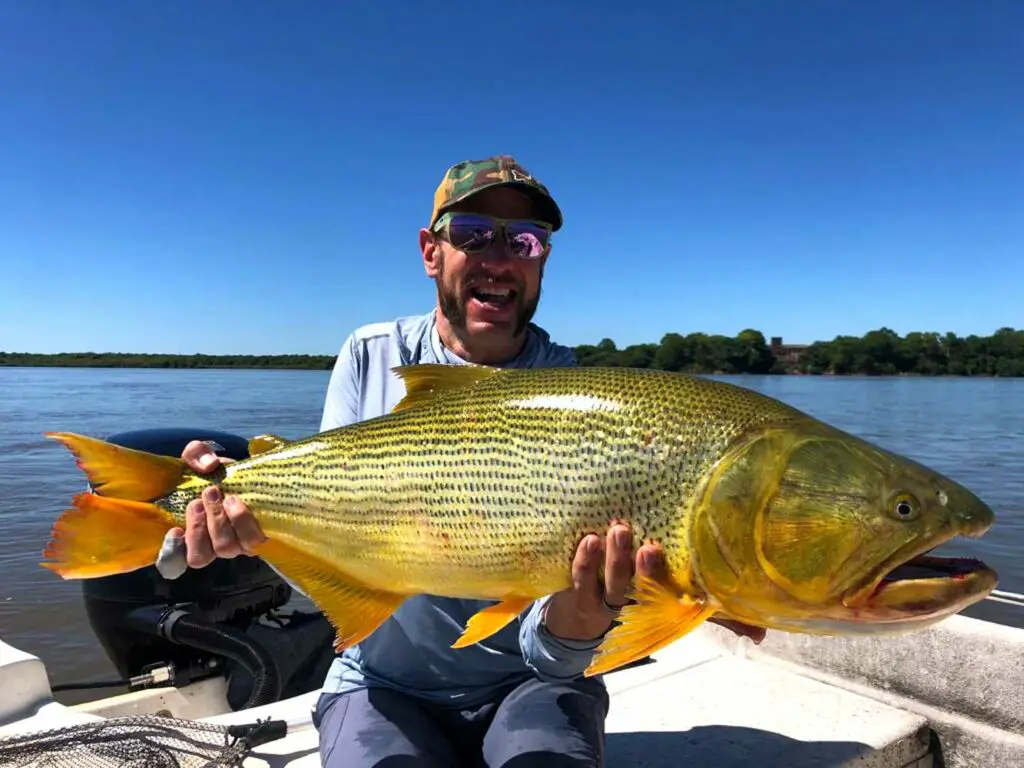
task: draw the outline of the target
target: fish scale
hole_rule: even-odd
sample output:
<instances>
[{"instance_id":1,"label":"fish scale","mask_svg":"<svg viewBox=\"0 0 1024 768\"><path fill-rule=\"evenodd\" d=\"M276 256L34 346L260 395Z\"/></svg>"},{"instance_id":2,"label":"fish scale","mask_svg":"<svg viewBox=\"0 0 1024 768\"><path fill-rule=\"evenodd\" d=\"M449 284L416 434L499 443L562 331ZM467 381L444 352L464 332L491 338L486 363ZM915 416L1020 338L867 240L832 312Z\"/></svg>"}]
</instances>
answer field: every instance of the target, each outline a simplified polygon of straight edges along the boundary
<instances>
[{"instance_id":1,"label":"fish scale","mask_svg":"<svg viewBox=\"0 0 1024 768\"><path fill-rule=\"evenodd\" d=\"M585 533L605 531L616 519L632 525L636 541L660 541L673 567L683 567L685 521L680 517L696 484L734 438L754 425L794 418L798 412L768 398L712 380L661 372L612 369L579 373L579 369L543 369L493 374L470 386L439 392L427 402L374 420L322 433L232 466L220 486L226 494L237 494L253 511L268 537L289 537L315 513L323 524L323 535L310 548L316 556L344 560L347 569L366 584L452 596L495 598L519 590L542 596L569 584L567 565ZM711 413L730 413L729 420L714 419ZM712 397L720 400L713 412L706 407Z\"/></svg>"}]
</instances>

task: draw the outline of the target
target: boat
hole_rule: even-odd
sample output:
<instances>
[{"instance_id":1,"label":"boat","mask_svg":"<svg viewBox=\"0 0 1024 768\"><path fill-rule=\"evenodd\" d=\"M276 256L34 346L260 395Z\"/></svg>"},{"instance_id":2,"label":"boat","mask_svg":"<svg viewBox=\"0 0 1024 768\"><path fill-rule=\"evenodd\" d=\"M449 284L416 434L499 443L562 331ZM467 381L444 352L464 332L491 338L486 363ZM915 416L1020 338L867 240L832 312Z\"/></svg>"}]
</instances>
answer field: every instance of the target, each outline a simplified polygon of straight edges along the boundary
<instances>
[{"instance_id":1,"label":"boat","mask_svg":"<svg viewBox=\"0 0 1024 768\"><path fill-rule=\"evenodd\" d=\"M607 723L607 766L687 766L877 766L883 768L1008 768L1024 764L1024 627L1004 625L979 616L957 615L923 631L895 637L821 637L773 632L759 645L709 623L649 658L604 676L612 702ZM30 651L0 641L0 766L137 766L234 765L269 768L320 766L317 732L311 714L332 656L330 626L313 605L304 606L277 572L255 557L220 561L167 582L152 568L82 583L83 597L92 632L121 677L113 681L89 681L53 686L44 663ZM177 456L191 439L212 440L223 455L241 459L248 454L244 437L200 428L134 430L106 438L124 446ZM1024 596L996 590L986 600L1020 608L1024 620ZM58 699L75 689L91 694L80 703L63 703Z\"/></svg>"}]
</instances>

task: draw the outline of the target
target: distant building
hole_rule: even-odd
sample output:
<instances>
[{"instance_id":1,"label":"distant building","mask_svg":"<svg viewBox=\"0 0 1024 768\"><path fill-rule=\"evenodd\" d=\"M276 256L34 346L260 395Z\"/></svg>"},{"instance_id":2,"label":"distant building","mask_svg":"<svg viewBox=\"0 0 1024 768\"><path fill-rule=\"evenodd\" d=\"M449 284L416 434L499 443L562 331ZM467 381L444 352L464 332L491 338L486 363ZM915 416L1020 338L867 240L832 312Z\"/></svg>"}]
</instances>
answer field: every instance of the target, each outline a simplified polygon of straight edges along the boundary
<instances>
[{"instance_id":1,"label":"distant building","mask_svg":"<svg viewBox=\"0 0 1024 768\"><path fill-rule=\"evenodd\" d=\"M769 348L776 359L788 364L794 364L798 362L800 357L809 346L805 344L784 344L782 337L771 337Z\"/></svg>"}]
</instances>

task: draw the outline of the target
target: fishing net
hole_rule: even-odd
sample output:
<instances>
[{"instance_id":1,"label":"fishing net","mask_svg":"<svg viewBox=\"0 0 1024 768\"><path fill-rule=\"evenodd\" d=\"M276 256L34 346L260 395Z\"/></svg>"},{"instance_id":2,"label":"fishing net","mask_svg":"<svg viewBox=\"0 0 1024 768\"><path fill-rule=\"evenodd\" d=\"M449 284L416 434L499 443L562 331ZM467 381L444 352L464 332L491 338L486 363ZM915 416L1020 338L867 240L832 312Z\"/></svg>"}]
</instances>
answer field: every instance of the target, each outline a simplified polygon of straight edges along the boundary
<instances>
[{"instance_id":1,"label":"fishing net","mask_svg":"<svg viewBox=\"0 0 1024 768\"><path fill-rule=\"evenodd\" d=\"M287 730L287 722L270 720L238 725L222 725L158 716L129 716L32 733L0 738L0 768L238 768L253 748L284 736Z\"/></svg>"}]
</instances>

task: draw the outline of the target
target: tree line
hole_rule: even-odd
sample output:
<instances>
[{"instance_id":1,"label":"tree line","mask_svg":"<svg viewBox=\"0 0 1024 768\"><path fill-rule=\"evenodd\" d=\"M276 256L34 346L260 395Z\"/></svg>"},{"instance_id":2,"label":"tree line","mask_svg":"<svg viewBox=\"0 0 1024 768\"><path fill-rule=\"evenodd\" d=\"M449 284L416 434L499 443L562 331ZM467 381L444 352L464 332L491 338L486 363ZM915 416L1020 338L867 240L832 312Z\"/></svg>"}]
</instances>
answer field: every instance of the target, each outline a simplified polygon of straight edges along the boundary
<instances>
[{"instance_id":1,"label":"tree line","mask_svg":"<svg viewBox=\"0 0 1024 768\"><path fill-rule=\"evenodd\" d=\"M915 332L902 336L884 327L860 336L838 336L830 341L818 341L808 345L771 346L760 331L747 329L734 336L694 333L666 333L658 343L634 344L621 349L608 337L593 345L578 345L574 349L580 365L648 368L693 373L751 374L981 376L1024 377L1024 330L1003 327L990 336L959 336L953 333ZM328 370L334 365L335 355L180 355L120 353L83 353L41 354L0 352L0 366L167 368L262 368Z\"/></svg>"},{"instance_id":2,"label":"tree line","mask_svg":"<svg viewBox=\"0 0 1024 768\"><path fill-rule=\"evenodd\" d=\"M598 344L576 347L576 354L581 365L638 367L697 373L749 374L980 376L1024 377L1024 331L1005 327L988 336L970 335L963 338L953 333L912 332L904 336L884 327L860 336L838 336L830 341L818 341L808 345L782 345L773 349L759 330L747 329L734 336L668 333L656 344L638 344L619 349L608 337Z\"/></svg>"},{"instance_id":3,"label":"tree line","mask_svg":"<svg viewBox=\"0 0 1024 768\"><path fill-rule=\"evenodd\" d=\"M197 354L188 355L123 353L67 353L49 354L0 352L0 366L45 367L155 368L182 368L187 369L210 368L257 368L326 370L332 368L336 358L332 355L219 355Z\"/></svg>"}]
</instances>

